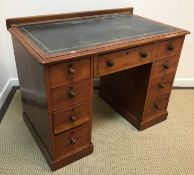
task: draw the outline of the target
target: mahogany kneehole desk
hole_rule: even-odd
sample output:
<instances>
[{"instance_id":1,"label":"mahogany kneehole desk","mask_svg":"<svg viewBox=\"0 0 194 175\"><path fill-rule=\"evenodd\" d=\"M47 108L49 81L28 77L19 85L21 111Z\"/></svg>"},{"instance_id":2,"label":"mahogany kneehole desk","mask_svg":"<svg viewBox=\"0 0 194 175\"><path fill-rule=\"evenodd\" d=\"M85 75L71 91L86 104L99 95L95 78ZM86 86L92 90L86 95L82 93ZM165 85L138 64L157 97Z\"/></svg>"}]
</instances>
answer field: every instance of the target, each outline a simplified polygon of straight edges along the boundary
<instances>
[{"instance_id":1,"label":"mahogany kneehole desk","mask_svg":"<svg viewBox=\"0 0 194 175\"><path fill-rule=\"evenodd\" d=\"M166 119L168 114L167 108L172 86L185 36L190 32L153 21L133 14L133 8L119 9L85 12L43 16L7 19L7 27L12 35L14 49L23 106L23 113L24 119L27 125L39 146L52 170L56 170L93 152L93 144L91 143L92 115L93 79L100 76L100 86L99 95L110 105L135 127L139 130L143 130L156 124Z\"/></svg>"}]
</instances>

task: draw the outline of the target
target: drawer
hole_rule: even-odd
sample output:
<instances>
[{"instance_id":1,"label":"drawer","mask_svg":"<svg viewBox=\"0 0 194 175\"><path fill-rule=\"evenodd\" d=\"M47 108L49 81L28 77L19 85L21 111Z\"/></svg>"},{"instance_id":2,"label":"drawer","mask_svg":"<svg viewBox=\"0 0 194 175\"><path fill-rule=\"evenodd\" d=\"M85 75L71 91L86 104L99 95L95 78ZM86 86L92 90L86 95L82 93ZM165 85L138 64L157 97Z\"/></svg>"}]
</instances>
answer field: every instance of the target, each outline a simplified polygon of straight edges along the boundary
<instances>
[{"instance_id":1,"label":"drawer","mask_svg":"<svg viewBox=\"0 0 194 175\"><path fill-rule=\"evenodd\" d=\"M55 142L55 152L57 157L62 156L65 154L69 154L77 149L81 149L81 148L90 144L90 138L89 132L90 134L89 125L87 124L70 130L66 132L64 132L55 136L54 138Z\"/></svg>"},{"instance_id":2,"label":"drawer","mask_svg":"<svg viewBox=\"0 0 194 175\"><path fill-rule=\"evenodd\" d=\"M50 66L49 68L50 78L50 82L52 87L58 84L63 83L69 83L73 81L77 81L86 79L90 77L90 60L89 58L87 59L83 59L67 62Z\"/></svg>"},{"instance_id":3,"label":"drawer","mask_svg":"<svg viewBox=\"0 0 194 175\"><path fill-rule=\"evenodd\" d=\"M57 110L75 105L85 101L88 97L89 99L90 91L90 80L86 80L82 81L66 85L51 89L51 98L52 108L53 110Z\"/></svg>"},{"instance_id":4,"label":"drawer","mask_svg":"<svg viewBox=\"0 0 194 175\"><path fill-rule=\"evenodd\" d=\"M153 64L152 73L151 78L156 78L164 75L167 74L171 73L176 71L178 64L179 60L179 56L174 56L172 57L166 58L158 60L155 60Z\"/></svg>"},{"instance_id":5,"label":"drawer","mask_svg":"<svg viewBox=\"0 0 194 175\"><path fill-rule=\"evenodd\" d=\"M97 72L98 76L103 75L104 75L122 70L139 65L145 64L151 62L152 57L152 53L153 45L152 44L148 45L139 47L111 53L98 56L97 68Z\"/></svg>"},{"instance_id":6,"label":"drawer","mask_svg":"<svg viewBox=\"0 0 194 175\"><path fill-rule=\"evenodd\" d=\"M176 55L179 55L181 51L182 48L183 38L178 38L174 39L168 40L160 42L159 42L157 47L155 48L157 53L157 59L164 58Z\"/></svg>"},{"instance_id":7,"label":"drawer","mask_svg":"<svg viewBox=\"0 0 194 175\"><path fill-rule=\"evenodd\" d=\"M173 74L168 74L156 79L152 79L150 83L150 85L148 91L148 97L152 97L163 93L168 92L170 91L174 80L174 74L176 73L171 73Z\"/></svg>"},{"instance_id":8,"label":"drawer","mask_svg":"<svg viewBox=\"0 0 194 175\"><path fill-rule=\"evenodd\" d=\"M165 111L166 111L168 104L170 94L169 93L158 97L150 98L147 100L144 110L144 116L147 115L151 115L155 113L159 113Z\"/></svg>"},{"instance_id":9,"label":"drawer","mask_svg":"<svg viewBox=\"0 0 194 175\"><path fill-rule=\"evenodd\" d=\"M53 124L54 134L58 134L66 130L71 129L85 123L89 121L90 115L90 104L88 103L82 103L84 104L74 106L70 108L58 111L53 113Z\"/></svg>"}]
</instances>

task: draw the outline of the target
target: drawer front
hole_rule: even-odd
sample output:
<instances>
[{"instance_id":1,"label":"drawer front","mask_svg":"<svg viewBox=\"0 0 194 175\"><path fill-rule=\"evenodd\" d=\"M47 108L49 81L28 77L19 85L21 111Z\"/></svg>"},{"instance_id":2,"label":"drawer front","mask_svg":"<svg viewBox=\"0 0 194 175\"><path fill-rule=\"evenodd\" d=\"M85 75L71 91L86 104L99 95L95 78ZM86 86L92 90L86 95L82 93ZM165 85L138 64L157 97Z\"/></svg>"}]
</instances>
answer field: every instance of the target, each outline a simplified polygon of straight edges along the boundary
<instances>
[{"instance_id":1,"label":"drawer front","mask_svg":"<svg viewBox=\"0 0 194 175\"><path fill-rule=\"evenodd\" d=\"M156 79L152 79L150 83L150 85L148 91L148 97L151 97L156 96L163 93L168 92L170 91L174 80L174 73L170 74L168 74Z\"/></svg>"},{"instance_id":2,"label":"drawer front","mask_svg":"<svg viewBox=\"0 0 194 175\"><path fill-rule=\"evenodd\" d=\"M104 75L122 70L135 66L151 62L152 56L152 52L153 46L152 44L144 46L130 49L129 49L112 53L98 56L97 71L98 76L103 75Z\"/></svg>"},{"instance_id":3,"label":"drawer front","mask_svg":"<svg viewBox=\"0 0 194 175\"><path fill-rule=\"evenodd\" d=\"M158 97L153 98L149 98L146 103L144 110L144 116L147 115L151 115L155 113L159 113L165 111L166 111L168 105L169 97L170 94L169 93Z\"/></svg>"},{"instance_id":4,"label":"drawer front","mask_svg":"<svg viewBox=\"0 0 194 175\"><path fill-rule=\"evenodd\" d=\"M60 156L65 155L63 154L68 154L75 150L88 145L89 143L90 145L89 131L90 133L89 126L89 125L85 124L87 125L83 125L74 129L72 129L66 132L59 134L54 137L55 143L55 152L57 157Z\"/></svg>"},{"instance_id":5,"label":"drawer front","mask_svg":"<svg viewBox=\"0 0 194 175\"><path fill-rule=\"evenodd\" d=\"M174 39L168 40L160 42L159 41L158 47L155 48L157 53L157 57L158 59L162 58L171 57L169 56L179 55L181 51L183 40L183 38L178 38Z\"/></svg>"},{"instance_id":6,"label":"drawer front","mask_svg":"<svg viewBox=\"0 0 194 175\"><path fill-rule=\"evenodd\" d=\"M50 66L49 70L50 74L50 80L51 86L54 86L61 83L69 83L73 81L77 81L86 79L90 77L90 60L89 58L87 59L83 59L67 62L55 65Z\"/></svg>"},{"instance_id":7,"label":"drawer front","mask_svg":"<svg viewBox=\"0 0 194 175\"><path fill-rule=\"evenodd\" d=\"M171 73L176 71L178 64L179 60L179 56L174 56L172 57L166 58L154 61L153 66L151 78L156 78L164 75L167 74Z\"/></svg>"},{"instance_id":8,"label":"drawer front","mask_svg":"<svg viewBox=\"0 0 194 175\"><path fill-rule=\"evenodd\" d=\"M58 134L66 130L71 129L89 121L90 115L90 104L88 103L82 103L84 104L74 106L67 109L61 110L53 113L53 124L54 134Z\"/></svg>"},{"instance_id":9,"label":"drawer front","mask_svg":"<svg viewBox=\"0 0 194 175\"><path fill-rule=\"evenodd\" d=\"M85 81L78 82L70 84L63 86L58 87L51 90L51 95L52 109L54 110L58 110L64 108L69 107L73 105L78 104L85 101L88 97L89 99L90 91L90 82L89 80L85 80Z\"/></svg>"}]
</instances>

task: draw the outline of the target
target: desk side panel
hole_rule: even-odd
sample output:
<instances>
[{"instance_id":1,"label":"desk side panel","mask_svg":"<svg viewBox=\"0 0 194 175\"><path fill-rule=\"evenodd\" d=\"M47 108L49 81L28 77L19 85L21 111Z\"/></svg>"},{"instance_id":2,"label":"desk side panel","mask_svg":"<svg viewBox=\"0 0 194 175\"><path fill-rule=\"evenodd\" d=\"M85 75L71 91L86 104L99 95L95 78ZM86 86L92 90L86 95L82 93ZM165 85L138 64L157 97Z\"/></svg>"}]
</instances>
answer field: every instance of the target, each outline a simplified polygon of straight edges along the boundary
<instances>
[{"instance_id":1,"label":"desk side panel","mask_svg":"<svg viewBox=\"0 0 194 175\"><path fill-rule=\"evenodd\" d=\"M33 127L37 136L40 139L50 155L52 154L51 143L51 131L49 126L48 107L47 97L45 83L44 66L38 63L36 60L28 51L17 39L12 36L15 57L18 76L19 80L21 96L22 100L23 108L24 113L27 115L29 121Z\"/></svg>"}]
</instances>

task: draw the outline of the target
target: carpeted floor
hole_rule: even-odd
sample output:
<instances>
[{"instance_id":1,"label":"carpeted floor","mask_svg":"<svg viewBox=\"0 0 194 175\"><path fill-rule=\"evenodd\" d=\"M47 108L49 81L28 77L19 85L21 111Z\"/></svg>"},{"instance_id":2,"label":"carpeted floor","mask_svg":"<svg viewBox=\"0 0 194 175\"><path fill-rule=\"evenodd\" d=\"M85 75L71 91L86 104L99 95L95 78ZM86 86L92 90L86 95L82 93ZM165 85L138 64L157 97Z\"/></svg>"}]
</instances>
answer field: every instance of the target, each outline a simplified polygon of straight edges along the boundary
<instances>
[{"instance_id":1,"label":"carpeted floor","mask_svg":"<svg viewBox=\"0 0 194 175\"><path fill-rule=\"evenodd\" d=\"M55 172L51 172L47 164L35 142L29 132L22 119L22 108L19 89L18 90L7 111L0 125L0 175L17 175L15 174L26 175L30 174L35 175L45 175L49 174L64 175L125 175L194 175L194 90L173 90L168 110L169 112L169 116L167 120L157 125L142 132L138 131L114 111L96 95L94 99L93 133L92 140L94 144L94 153Z\"/></svg>"}]
</instances>

